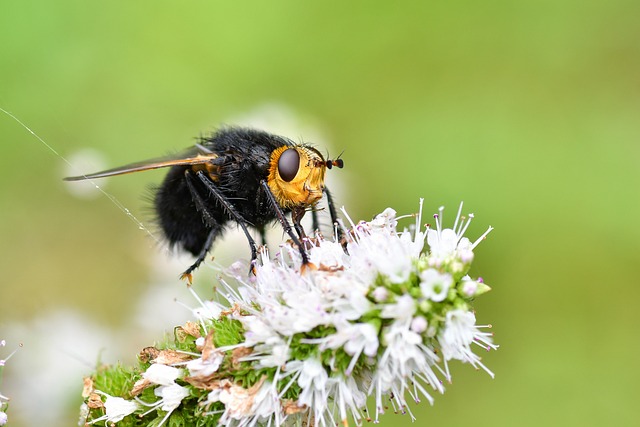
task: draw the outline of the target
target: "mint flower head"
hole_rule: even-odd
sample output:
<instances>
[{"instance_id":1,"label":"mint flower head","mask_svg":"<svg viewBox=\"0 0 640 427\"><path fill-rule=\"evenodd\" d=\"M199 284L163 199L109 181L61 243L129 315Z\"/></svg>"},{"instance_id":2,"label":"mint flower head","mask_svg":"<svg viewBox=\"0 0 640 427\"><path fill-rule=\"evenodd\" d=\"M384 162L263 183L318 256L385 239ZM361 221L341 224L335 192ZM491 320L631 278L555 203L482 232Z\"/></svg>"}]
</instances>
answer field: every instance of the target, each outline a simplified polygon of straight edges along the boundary
<instances>
[{"instance_id":1,"label":"mint flower head","mask_svg":"<svg viewBox=\"0 0 640 427\"><path fill-rule=\"evenodd\" d=\"M468 275L476 248L492 228L473 241L464 236L473 215L463 217L461 204L452 228L444 228L442 207L435 216L435 227L422 226L422 199L418 214L400 218L390 207L370 221L353 222L343 209L347 222L342 239L325 239L320 233L304 242L313 268L303 268L299 250L285 242L272 255L263 250L254 275L246 276L247 264L235 263L221 276L219 292L222 302L206 301L194 310L194 321L176 328L173 337L164 344L142 350L139 367L102 367L85 382L83 422L123 425L184 425L211 426L302 425L325 426L378 419L388 406L413 418L406 400L434 402L433 394L445 392L444 384L451 381L449 366L455 359L493 375L475 351L496 349L488 325L478 325L470 303L490 289L482 279ZM373 396L373 407L367 407L367 397ZM398 228L409 217L407 227Z\"/></svg>"}]
</instances>

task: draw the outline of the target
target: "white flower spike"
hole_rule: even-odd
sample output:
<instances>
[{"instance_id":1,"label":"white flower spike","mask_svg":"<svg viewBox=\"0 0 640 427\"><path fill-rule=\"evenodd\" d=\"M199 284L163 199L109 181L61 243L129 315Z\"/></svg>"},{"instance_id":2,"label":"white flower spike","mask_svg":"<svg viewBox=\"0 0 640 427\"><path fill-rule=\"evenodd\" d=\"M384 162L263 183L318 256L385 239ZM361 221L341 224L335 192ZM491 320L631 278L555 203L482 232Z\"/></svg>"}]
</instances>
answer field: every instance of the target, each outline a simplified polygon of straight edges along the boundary
<instances>
[{"instance_id":1,"label":"white flower spike","mask_svg":"<svg viewBox=\"0 0 640 427\"><path fill-rule=\"evenodd\" d=\"M343 210L350 227L344 230L340 239L328 240L319 235L304 242L315 269L303 269L299 250L285 242L271 258L263 249L253 275L246 277L246 266L235 263L221 280L220 292L227 304L200 301L195 320L176 329L174 341L166 345L176 361L170 365L145 361L129 381L136 384L136 409L126 405L147 423L162 425L174 417L194 417L201 426L309 425L327 427L353 420L358 424L369 418L377 422L387 406L414 419L405 399L434 401L433 393L444 393L444 382L451 382L449 363L457 360L493 374L473 351L497 349L487 325L477 325L471 302L491 288L468 274L478 245L492 229L491 227L472 243L465 235L473 215L462 216L462 203L452 228L444 228L442 207L435 216L435 228L422 227L422 199L419 213L407 228L397 231L402 218L389 208L369 222L354 223ZM120 422L115 412L105 416L91 409L88 421ZM370 414L366 397L374 396L375 414ZM237 289L226 281L231 278L240 283Z\"/></svg>"}]
</instances>

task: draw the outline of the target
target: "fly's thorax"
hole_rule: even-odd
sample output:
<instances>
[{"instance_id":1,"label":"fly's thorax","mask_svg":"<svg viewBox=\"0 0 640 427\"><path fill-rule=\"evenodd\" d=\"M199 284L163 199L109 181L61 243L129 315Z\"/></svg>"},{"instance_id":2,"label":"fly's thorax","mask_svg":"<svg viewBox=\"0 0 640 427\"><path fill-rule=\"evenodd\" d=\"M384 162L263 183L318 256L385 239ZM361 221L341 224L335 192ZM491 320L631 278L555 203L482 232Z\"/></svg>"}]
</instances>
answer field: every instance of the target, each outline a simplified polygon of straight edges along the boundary
<instances>
[{"instance_id":1,"label":"fly's thorax","mask_svg":"<svg viewBox=\"0 0 640 427\"><path fill-rule=\"evenodd\" d=\"M322 198L324 187L324 180L326 168L326 162L320 153L312 147L299 145L297 146L283 146L276 149L272 152L269 164L269 171L267 183L278 203L282 208L287 209L297 206L311 206Z\"/></svg>"}]
</instances>

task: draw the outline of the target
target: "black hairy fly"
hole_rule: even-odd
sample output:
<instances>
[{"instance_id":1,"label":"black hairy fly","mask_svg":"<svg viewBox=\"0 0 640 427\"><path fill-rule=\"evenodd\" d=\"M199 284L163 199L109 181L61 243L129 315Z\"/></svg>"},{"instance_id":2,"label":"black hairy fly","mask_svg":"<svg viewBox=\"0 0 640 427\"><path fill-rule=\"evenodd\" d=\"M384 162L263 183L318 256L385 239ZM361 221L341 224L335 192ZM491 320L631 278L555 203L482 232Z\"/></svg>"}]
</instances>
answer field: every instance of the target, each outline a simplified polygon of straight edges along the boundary
<instances>
[{"instance_id":1,"label":"black hairy fly","mask_svg":"<svg viewBox=\"0 0 640 427\"><path fill-rule=\"evenodd\" d=\"M257 259L257 246L248 228L256 228L265 244L265 226L277 220L300 251L303 267L310 265L302 240L306 237L300 222L307 210L312 210L314 230L319 227L315 206L325 193L332 224L336 224L337 216L331 195L324 184L325 170L334 167L343 168L343 160L325 160L320 152L309 145L297 144L286 138L254 129L230 127L220 129L209 136L203 137L191 148L172 156L144 161L92 174L65 178L68 182L107 177L141 171L169 167L169 173L154 194L154 206L161 230L171 246L176 246L194 255L197 260L181 274L182 279L192 280L192 273L204 260L216 238L230 222L238 224L245 234L250 246L252 263ZM284 214L291 212L292 227Z\"/></svg>"}]
</instances>

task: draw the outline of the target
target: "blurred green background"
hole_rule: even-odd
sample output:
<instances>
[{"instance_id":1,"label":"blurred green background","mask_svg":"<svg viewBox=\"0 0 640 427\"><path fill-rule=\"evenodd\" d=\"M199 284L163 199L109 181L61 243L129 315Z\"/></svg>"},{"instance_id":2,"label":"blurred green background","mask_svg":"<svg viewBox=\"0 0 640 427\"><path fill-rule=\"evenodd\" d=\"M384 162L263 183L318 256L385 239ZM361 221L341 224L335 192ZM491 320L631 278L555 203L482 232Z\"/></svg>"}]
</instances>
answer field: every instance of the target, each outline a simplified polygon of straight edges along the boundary
<instances>
[{"instance_id":1,"label":"blurred green background","mask_svg":"<svg viewBox=\"0 0 640 427\"><path fill-rule=\"evenodd\" d=\"M390 206L402 213L414 212L421 196L428 214L445 204L451 221L460 199L476 217L468 234L473 240L492 224L496 229L477 250L473 273L482 276L494 291L476 302L478 321L493 324L499 349L483 359L496 374L495 380L466 366L454 367L454 381L431 408L426 401L414 408L418 425L469 426L623 426L640 425L637 401L640 378L640 321L635 307L640 296L639 264L640 106L640 2L628 0L595 1L585 0L414 2L174 1L128 2L3 0L0 4L0 106L16 116L73 165L73 169L6 114L0 114L0 338L8 339L7 349L26 344L7 364L0 392L13 398L9 413L11 426L76 424L82 377L96 360L132 362L136 351L163 333L159 326L189 312L172 299L195 305L176 276L191 260L173 261L106 196L76 197L60 177L156 156L192 145L193 138L223 123L261 123L270 130L286 129L293 140L304 138L335 155L344 149L345 170L330 172L330 182L352 217L366 219ZM106 190L145 224L149 224L147 185L161 181L163 172L149 172L101 182ZM217 244L217 259L223 265L231 245L247 258L246 243ZM204 295L208 291L212 269L205 267L196 278ZM410 418L389 414L382 418L384 425L404 425ZM91 147L97 155L76 155Z\"/></svg>"}]
</instances>

